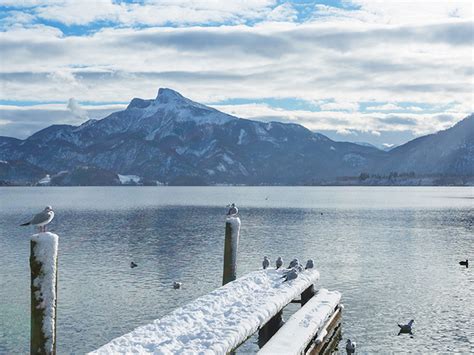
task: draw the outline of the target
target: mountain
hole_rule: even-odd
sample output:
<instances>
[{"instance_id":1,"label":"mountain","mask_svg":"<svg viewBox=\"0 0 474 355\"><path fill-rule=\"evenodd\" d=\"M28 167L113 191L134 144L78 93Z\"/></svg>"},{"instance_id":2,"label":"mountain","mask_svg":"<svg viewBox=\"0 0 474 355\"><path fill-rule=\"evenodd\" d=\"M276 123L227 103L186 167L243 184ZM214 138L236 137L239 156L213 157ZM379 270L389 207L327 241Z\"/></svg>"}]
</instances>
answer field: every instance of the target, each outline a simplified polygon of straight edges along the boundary
<instances>
[{"instance_id":1,"label":"mountain","mask_svg":"<svg viewBox=\"0 0 474 355\"><path fill-rule=\"evenodd\" d=\"M172 185L240 184L305 184L331 180L344 176L357 176L362 172L382 172L399 170L418 171L416 160L426 158L415 151L429 148L412 141L409 149L402 146L387 152L368 146L346 142L336 142L323 135L313 132L298 124L275 122L262 122L239 118L187 99L177 92L170 89L159 89L156 99L133 99L125 110L116 112L101 120L90 120L79 126L63 125L54 125L44 129L23 140L0 136L0 159L22 161L35 165L52 175L65 170L75 179L57 180L73 184L79 179L84 184L85 174L89 174L92 184L102 185L107 181L117 182L116 175L135 175L148 182L158 181ZM468 171L472 164L472 117L465 123L471 131L471 136L463 137L464 147L454 148L455 143L449 142L450 162L443 165L446 172L455 165L459 171ZM430 157L432 166L436 166L436 157ZM408 154L411 160L405 161L403 155ZM446 134L454 137L448 130ZM433 171L427 168L422 171Z\"/></svg>"},{"instance_id":2,"label":"mountain","mask_svg":"<svg viewBox=\"0 0 474 355\"><path fill-rule=\"evenodd\" d=\"M313 180L353 174L373 168L373 162L382 157L384 153L374 148L349 143L333 141L300 125L275 122L266 123L238 118L192 101L170 89L160 89L155 100L133 99L124 111L116 112L101 120L90 120L80 126L54 125L42 130L22 141L0 136L0 158L23 160L36 165L52 173L64 170L70 170L83 165L94 166L124 175L135 175L172 184L212 184L221 183L244 184L302 184Z\"/></svg>"},{"instance_id":3,"label":"mountain","mask_svg":"<svg viewBox=\"0 0 474 355\"><path fill-rule=\"evenodd\" d=\"M474 114L472 114L448 129L417 138L403 145L394 148L390 151L388 156L379 165L378 171L416 172L418 174L438 174L461 175L474 175Z\"/></svg>"},{"instance_id":4,"label":"mountain","mask_svg":"<svg viewBox=\"0 0 474 355\"><path fill-rule=\"evenodd\" d=\"M4 184L13 182L17 184L30 184L35 182L45 176L46 171L34 165L24 161L19 161L11 160L7 161L3 160L0 160L0 186Z\"/></svg>"}]
</instances>

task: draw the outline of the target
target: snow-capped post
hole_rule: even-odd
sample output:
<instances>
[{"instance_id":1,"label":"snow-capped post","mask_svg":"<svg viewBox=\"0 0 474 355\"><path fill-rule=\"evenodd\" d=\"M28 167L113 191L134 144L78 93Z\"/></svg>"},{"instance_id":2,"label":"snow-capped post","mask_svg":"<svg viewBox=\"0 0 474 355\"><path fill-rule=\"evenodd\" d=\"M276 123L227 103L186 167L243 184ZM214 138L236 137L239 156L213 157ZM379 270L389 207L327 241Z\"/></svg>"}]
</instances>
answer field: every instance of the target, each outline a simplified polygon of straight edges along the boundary
<instances>
[{"instance_id":1,"label":"snow-capped post","mask_svg":"<svg viewBox=\"0 0 474 355\"><path fill-rule=\"evenodd\" d=\"M226 218L225 236L224 256L223 279L223 285L236 279L237 259L237 254L238 246L240 235L240 230L241 222L239 217L230 216Z\"/></svg>"},{"instance_id":2,"label":"snow-capped post","mask_svg":"<svg viewBox=\"0 0 474 355\"><path fill-rule=\"evenodd\" d=\"M31 327L30 354L56 354L56 338L57 278L58 274L57 270L58 256L58 235L47 232L32 235L30 243L31 297Z\"/></svg>"}]
</instances>

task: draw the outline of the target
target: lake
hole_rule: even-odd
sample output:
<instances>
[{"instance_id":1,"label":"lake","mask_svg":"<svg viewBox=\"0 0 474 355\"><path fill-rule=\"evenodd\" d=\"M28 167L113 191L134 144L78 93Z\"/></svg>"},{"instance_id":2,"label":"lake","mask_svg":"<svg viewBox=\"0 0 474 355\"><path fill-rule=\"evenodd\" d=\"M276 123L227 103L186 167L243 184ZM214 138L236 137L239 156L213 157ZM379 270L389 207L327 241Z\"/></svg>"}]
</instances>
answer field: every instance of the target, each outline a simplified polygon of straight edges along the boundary
<instances>
[{"instance_id":1,"label":"lake","mask_svg":"<svg viewBox=\"0 0 474 355\"><path fill-rule=\"evenodd\" d=\"M343 343L348 337L357 342L359 351L368 353L411 352L418 353L451 352L467 353L474 351L474 278L472 268L460 267L459 260L474 259L474 189L470 187L58 187L36 188L0 188L0 354L29 353L30 312L29 243L32 228L17 226L48 205L53 205L56 215L49 229L60 236L58 300L58 354L84 353L157 318L221 285L226 204L236 202L242 222L238 259L239 275L261 268L262 257L267 254L273 263L277 256L282 256L286 263L294 257L304 261L312 257L322 276L317 286L341 291L345 308L343 314ZM414 318L414 337L398 336L398 323L404 323ZM240 352L256 350L253 338ZM176 280L183 282L182 290L174 290L171 283ZM129 266L132 259L139 265L133 269Z\"/></svg>"}]
</instances>

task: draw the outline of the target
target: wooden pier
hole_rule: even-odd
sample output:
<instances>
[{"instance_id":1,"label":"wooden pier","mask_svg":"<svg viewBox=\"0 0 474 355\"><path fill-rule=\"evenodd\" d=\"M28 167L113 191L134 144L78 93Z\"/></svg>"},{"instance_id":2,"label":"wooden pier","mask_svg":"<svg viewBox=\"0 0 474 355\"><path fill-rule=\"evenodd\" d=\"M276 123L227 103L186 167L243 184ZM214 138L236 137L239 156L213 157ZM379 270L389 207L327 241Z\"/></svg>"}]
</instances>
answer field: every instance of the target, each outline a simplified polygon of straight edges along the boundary
<instances>
[{"instance_id":1,"label":"wooden pier","mask_svg":"<svg viewBox=\"0 0 474 355\"><path fill-rule=\"evenodd\" d=\"M340 302L341 294L336 291L320 290L313 296L282 326L281 318L282 310L294 300L301 300L303 292L313 289L313 285L319 278L319 272L315 270L305 270L294 280L284 283L282 277L284 270L267 269L250 273L217 289L174 311L166 316L116 339L98 349L90 354L159 353L179 354L186 353L201 353L224 354L232 352L258 331L266 340L260 343L262 354L287 354L324 353L325 348L319 344L329 344L331 339L337 335L341 312Z\"/></svg>"},{"instance_id":2,"label":"wooden pier","mask_svg":"<svg viewBox=\"0 0 474 355\"><path fill-rule=\"evenodd\" d=\"M240 235L240 219L234 216L226 219L223 278L223 286L175 310L164 317L117 338L95 350L90 354L128 354L132 353L149 354L226 354L236 352L243 343L258 332L259 355L286 354L328 354L337 346L340 336L342 308L340 292L323 289L315 290L315 284L319 278L319 272L312 268L300 271L296 278L286 281L286 274L289 270L284 268L276 269L270 268L249 273L237 279L237 251ZM56 354L57 259L58 251L58 237L50 232L31 236L31 266L32 334L31 339L32 353ZM284 323L283 310L291 303L297 303L302 306Z\"/></svg>"}]
</instances>

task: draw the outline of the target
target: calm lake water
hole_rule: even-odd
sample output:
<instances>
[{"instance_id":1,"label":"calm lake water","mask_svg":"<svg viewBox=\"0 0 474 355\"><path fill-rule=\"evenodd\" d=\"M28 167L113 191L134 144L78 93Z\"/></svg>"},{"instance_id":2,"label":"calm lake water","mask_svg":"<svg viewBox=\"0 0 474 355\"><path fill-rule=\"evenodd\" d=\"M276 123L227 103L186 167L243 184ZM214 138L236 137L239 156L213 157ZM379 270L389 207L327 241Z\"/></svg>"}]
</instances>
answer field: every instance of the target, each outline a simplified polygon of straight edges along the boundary
<instances>
[{"instance_id":1,"label":"calm lake water","mask_svg":"<svg viewBox=\"0 0 474 355\"><path fill-rule=\"evenodd\" d=\"M267 254L274 261L280 254L287 262L296 256L302 261L312 257L322 276L318 286L341 291L345 308L343 316L343 339L350 338L356 341L361 353L411 352L415 353L452 352L465 353L474 352L474 268L462 268L458 262L467 258L474 260L474 188L383 187L185 187L23 188L0 188L0 354L29 353L29 237L33 229L17 226L50 203L57 214L49 229L60 235L58 321L58 354L84 353L157 318L220 286L222 274L225 205L233 201L239 206L242 223L238 260L239 275L260 268L262 256ZM404 323L413 318L415 337L398 336L397 323ZM173 290L171 286L174 280L183 281L183 290ZM256 349L252 341L242 351ZM135 270L129 267L131 259L139 265Z\"/></svg>"}]
</instances>

